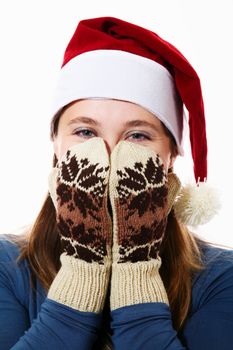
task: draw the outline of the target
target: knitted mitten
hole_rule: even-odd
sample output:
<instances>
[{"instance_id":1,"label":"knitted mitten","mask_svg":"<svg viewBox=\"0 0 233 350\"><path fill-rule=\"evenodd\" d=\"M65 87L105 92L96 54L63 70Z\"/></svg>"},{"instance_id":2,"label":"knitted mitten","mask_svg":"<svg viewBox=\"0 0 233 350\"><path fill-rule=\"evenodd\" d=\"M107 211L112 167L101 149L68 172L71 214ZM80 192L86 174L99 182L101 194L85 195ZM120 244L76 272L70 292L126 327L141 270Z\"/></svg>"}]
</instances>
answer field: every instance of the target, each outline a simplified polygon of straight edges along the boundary
<instances>
[{"instance_id":1,"label":"knitted mitten","mask_svg":"<svg viewBox=\"0 0 233 350\"><path fill-rule=\"evenodd\" d=\"M112 254L113 258L112 269L111 283L110 306L111 310L128 305L149 302L163 302L168 304L167 294L159 273L161 262L159 255L159 248L163 238L167 222L167 217L179 187L179 182L173 179L171 191L169 191L168 177L160 157L147 147L126 141L120 141L111 154L111 164L109 186L109 192L111 205L113 213L113 241Z\"/></svg>"},{"instance_id":2,"label":"knitted mitten","mask_svg":"<svg viewBox=\"0 0 233 350\"><path fill-rule=\"evenodd\" d=\"M104 143L103 139L96 137L70 148L58 163L57 167L53 169L49 177L49 191L56 209L57 228L62 242L63 252L60 257L61 267L56 276L48 292L48 298L81 311L98 312L102 311L107 290L109 279L111 263L111 221L107 207L107 195L109 176L109 156Z\"/></svg>"}]
</instances>

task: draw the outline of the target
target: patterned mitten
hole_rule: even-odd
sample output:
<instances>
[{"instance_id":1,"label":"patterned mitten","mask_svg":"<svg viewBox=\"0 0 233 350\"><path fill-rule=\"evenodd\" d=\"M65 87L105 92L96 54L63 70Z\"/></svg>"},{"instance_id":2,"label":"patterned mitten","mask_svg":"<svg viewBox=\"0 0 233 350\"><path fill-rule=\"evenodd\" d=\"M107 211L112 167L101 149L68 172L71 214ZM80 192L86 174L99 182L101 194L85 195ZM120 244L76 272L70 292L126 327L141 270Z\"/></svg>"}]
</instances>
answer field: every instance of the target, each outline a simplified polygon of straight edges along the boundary
<instances>
[{"instance_id":1,"label":"patterned mitten","mask_svg":"<svg viewBox=\"0 0 233 350\"><path fill-rule=\"evenodd\" d=\"M60 257L61 267L56 276L48 292L48 298L81 311L98 312L102 312L108 285L111 265L111 246L112 226L107 206L109 173L109 156L103 139L99 138L94 138L71 147L61 159L56 168L53 169L49 177L49 191L55 206L58 231L62 242L63 252Z\"/></svg>"},{"instance_id":2,"label":"patterned mitten","mask_svg":"<svg viewBox=\"0 0 233 350\"><path fill-rule=\"evenodd\" d=\"M159 156L147 147L126 141L120 141L111 154L111 164L109 186L110 201L113 213L113 246L112 250L113 258L111 282L110 305L111 310L128 305L149 302L163 302L168 304L168 300L166 291L159 273L161 262L159 255L159 249L165 232L167 221L167 217L179 187L178 182L173 182L171 191L169 191L168 178L164 167L162 161Z\"/></svg>"}]
</instances>

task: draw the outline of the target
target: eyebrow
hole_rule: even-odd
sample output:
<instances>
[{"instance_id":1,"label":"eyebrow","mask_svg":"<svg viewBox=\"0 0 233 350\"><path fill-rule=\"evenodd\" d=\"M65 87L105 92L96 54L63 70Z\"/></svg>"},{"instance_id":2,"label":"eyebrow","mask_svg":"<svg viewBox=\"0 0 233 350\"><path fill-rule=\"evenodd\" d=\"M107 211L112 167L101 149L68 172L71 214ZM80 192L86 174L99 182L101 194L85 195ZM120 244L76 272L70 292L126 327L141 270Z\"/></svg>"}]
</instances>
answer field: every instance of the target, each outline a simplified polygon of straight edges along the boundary
<instances>
[{"instance_id":1,"label":"eyebrow","mask_svg":"<svg viewBox=\"0 0 233 350\"><path fill-rule=\"evenodd\" d=\"M152 128L153 129L158 132L159 131L159 127L151 123L144 120L141 120L138 119L134 120L128 121L123 124L124 127L136 127L140 126L143 127L143 126ZM98 121L92 118L84 116L78 116L69 121L68 126L74 124L81 122L84 123L95 126L99 126L100 128L101 124Z\"/></svg>"}]
</instances>

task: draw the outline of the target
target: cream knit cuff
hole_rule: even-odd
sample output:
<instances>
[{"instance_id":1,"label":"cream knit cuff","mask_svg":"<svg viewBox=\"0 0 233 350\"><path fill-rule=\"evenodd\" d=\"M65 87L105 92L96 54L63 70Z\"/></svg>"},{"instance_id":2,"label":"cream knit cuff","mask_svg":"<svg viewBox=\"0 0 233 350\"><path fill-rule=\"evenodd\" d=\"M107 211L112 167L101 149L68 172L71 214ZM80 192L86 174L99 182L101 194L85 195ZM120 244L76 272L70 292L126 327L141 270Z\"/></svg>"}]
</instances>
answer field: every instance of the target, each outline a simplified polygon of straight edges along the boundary
<instances>
[{"instance_id":1,"label":"cream knit cuff","mask_svg":"<svg viewBox=\"0 0 233 350\"><path fill-rule=\"evenodd\" d=\"M107 262L103 265L101 265L95 262L90 263L67 255L63 253L60 258L61 262L61 267L52 283L48 292L48 298L78 310L86 312L94 312L98 313L103 310L109 279L111 265L111 261Z\"/></svg>"},{"instance_id":2,"label":"cream knit cuff","mask_svg":"<svg viewBox=\"0 0 233 350\"><path fill-rule=\"evenodd\" d=\"M162 302L169 305L167 294L161 278L159 274L159 270L161 263L161 258L153 259L149 261L142 261L134 263L129 262L125 263L113 263L112 266L111 287L110 302L110 308L112 310L129 305L142 303L155 302Z\"/></svg>"}]
</instances>

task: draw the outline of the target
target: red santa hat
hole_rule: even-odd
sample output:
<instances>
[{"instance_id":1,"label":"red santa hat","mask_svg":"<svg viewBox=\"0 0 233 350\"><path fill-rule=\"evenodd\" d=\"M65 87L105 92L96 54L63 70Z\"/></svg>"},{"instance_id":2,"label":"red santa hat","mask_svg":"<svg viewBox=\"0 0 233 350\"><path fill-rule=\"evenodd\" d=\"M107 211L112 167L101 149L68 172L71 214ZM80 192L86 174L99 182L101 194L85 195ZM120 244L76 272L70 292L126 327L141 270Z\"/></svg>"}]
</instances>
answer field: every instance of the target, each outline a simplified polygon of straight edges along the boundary
<instances>
[{"instance_id":1,"label":"red santa hat","mask_svg":"<svg viewBox=\"0 0 233 350\"><path fill-rule=\"evenodd\" d=\"M189 132L196 183L205 182L207 177L207 148L205 114L200 80L197 74L186 58L175 47L152 31L117 18L109 17L99 17L80 21L66 49L56 89L52 114L56 114L67 104L78 99L93 98L107 98L123 100L135 103L143 107L160 119L173 135L177 144L179 154L183 156L183 140L185 119L183 105L189 112Z\"/></svg>"}]
</instances>

